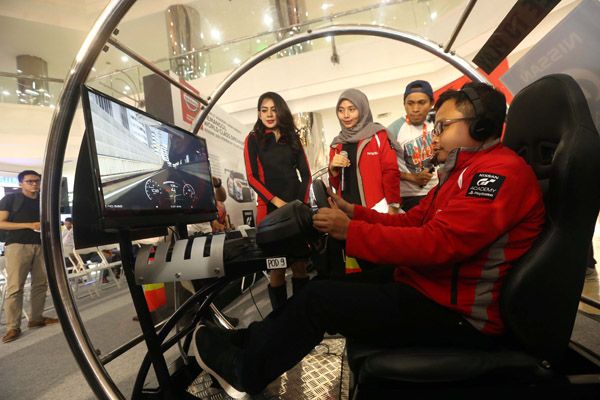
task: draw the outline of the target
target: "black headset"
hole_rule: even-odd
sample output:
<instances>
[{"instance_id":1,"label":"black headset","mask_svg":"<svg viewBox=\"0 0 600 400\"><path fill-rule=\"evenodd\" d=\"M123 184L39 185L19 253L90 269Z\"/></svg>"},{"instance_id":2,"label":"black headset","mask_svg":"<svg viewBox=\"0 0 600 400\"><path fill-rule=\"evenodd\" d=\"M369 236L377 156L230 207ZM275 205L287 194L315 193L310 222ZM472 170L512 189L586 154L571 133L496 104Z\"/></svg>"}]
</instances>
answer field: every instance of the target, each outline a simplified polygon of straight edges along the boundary
<instances>
[{"instance_id":1,"label":"black headset","mask_svg":"<svg viewBox=\"0 0 600 400\"><path fill-rule=\"evenodd\" d=\"M470 136L477 141L483 142L493 135L494 131L494 124L492 120L485 116L485 112L478 93L472 88L468 87L460 90L465 93L475 109L475 119L470 123L469 130Z\"/></svg>"}]
</instances>

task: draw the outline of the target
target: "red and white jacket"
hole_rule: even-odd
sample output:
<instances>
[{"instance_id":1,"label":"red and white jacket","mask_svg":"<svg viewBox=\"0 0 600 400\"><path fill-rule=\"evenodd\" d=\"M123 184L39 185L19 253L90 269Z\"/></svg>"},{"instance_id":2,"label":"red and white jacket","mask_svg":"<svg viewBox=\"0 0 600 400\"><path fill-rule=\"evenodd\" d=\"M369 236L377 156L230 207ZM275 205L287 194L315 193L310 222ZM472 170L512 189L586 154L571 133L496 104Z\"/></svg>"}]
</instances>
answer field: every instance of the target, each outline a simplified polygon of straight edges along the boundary
<instances>
[{"instance_id":1,"label":"red and white jacket","mask_svg":"<svg viewBox=\"0 0 600 400\"><path fill-rule=\"evenodd\" d=\"M363 206L370 208L376 207L381 212L386 212L389 204L401 202L399 186L400 182L400 174L397 163L396 154L389 143L386 130L381 130L371 137L360 141L357 148L357 156L356 175L358 179L358 185ZM329 183L339 193L341 173L334 178L329 170ZM342 151L342 144L340 143L331 148L329 157L330 163L334 156Z\"/></svg>"},{"instance_id":2,"label":"red and white jacket","mask_svg":"<svg viewBox=\"0 0 600 400\"><path fill-rule=\"evenodd\" d=\"M504 327L500 316L498 298L502 283L511 265L529 249L541 231L545 212L541 191L535 175L522 158L496 141L481 149L467 148L456 149L451 152L440 175L440 182L418 205L405 214L395 215L380 214L356 205L348 231L346 247L348 255L378 263L398 265L395 271L395 280L412 286L431 299L463 315L474 327L487 334L501 334Z\"/></svg>"}]
</instances>

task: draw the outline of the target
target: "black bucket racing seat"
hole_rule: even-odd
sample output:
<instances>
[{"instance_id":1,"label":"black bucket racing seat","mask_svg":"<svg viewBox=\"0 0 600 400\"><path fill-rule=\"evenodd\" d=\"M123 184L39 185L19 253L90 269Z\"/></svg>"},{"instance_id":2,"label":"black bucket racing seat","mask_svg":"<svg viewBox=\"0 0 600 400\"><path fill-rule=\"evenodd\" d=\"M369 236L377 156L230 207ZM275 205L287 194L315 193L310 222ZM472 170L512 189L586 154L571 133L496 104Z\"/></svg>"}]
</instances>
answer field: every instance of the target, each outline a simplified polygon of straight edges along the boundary
<instances>
[{"instance_id":1,"label":"black bucket racing seat","mask_svg":"<svg viewBox=\"0 0 600 400\"><path fill-rule=\"evenodd\" d=\"M506 326L507 345L502 348L487 351L464 348L441 347L379 348L356 343L348 343L348 359L355 385L355 398L389 398L393 395L405 395L416 389L419 398L427 398L426 392L433 396L446 396L453 392L463 398L469 393L476 395L499 393L489 390L482 392L482 385L494 385L505 390L512 384L527 389L543 383L554 382L569 343L584 282L588 249L593 233L600 206L600 137L594 126L584 94L574 79L567 75L557 74L543 77L523 89L514 97L508 113L503 143L523 157L535 172L544 193L546 220L542 233L533 246L512 268L503 285L500 295L501 314Z\"/></svg>"}]
</instances>

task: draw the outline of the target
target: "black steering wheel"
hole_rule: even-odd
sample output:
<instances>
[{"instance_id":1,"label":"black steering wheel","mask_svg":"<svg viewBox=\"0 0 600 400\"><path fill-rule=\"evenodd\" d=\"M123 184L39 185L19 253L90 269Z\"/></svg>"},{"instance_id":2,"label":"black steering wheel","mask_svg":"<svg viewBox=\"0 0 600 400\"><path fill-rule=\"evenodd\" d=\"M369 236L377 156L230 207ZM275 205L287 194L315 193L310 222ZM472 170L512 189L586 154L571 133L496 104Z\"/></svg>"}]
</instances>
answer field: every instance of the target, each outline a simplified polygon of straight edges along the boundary
<instances>
[{"instance_id":1,"label":"black steering wheel","mask_svg":"<svg viewBox=\"0 0 600 400\"><path fill-rule=\"evenodd\" d=\"M328 201L329 195L327 194L327 190L326 186L322 180L319 178L313 181L312 186L316 204L319 209L324 207L329 208L330 206Z\"/></svg>"}]
</instances>

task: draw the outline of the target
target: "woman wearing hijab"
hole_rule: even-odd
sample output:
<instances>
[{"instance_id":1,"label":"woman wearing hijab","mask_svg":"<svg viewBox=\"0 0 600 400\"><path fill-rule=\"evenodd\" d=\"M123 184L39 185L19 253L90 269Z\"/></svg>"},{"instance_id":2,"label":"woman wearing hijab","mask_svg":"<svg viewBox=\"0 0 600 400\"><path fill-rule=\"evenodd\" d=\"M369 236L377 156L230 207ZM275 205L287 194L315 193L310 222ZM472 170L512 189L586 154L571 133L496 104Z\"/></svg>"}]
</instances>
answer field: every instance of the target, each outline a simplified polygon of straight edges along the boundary
<instances>
[{"instance_id":1,"label":"woman wearing hijab","mask_svg":"<svg viewBox=\"0 0 600 400\"><path fill-rule=\"evenodd\" d=\"M306 156L290 111L285 101L279 94L272 92L266 92L259 97L258 104L258 117L253 130L246 138L244 153L247 177L250 185L258 195L257 224L269 213L296 199L307 204L311 179L311 174ZM287 299L287 294L285 282L285 269L278 269L270 271L270 283L268 287L269 296L274 310ZM291 290L295 293L309 281L306 271L306 264L303 260L292 263L291 267L293 274ZM301 181L297 178L300 173Z\"/></svg>"},{"instance_id":2,"label":"woman wearing hijab","mask_svg":"<svg viewBox=\"0 0 600 400\"><path fill-rule=\"evenodd\" d=\"M341 128L339 135L334 138L330 147L329 181L331 185L343 199L351 203L371 208L383 213L397 214L399 210L400 198L400 175L395 152L388 139L388 133L385 127L380 124L374 123L366 94L356 89L348 89L342 93L338 101L336 109ZM346 273L361 271L357 264L352 260L346 259Z\"/></svg>"}]
</instances>

